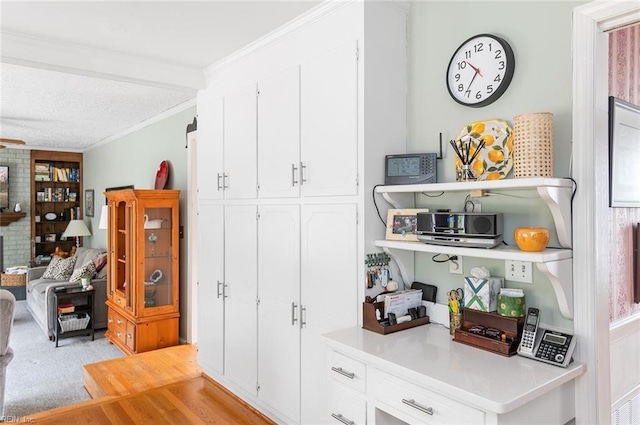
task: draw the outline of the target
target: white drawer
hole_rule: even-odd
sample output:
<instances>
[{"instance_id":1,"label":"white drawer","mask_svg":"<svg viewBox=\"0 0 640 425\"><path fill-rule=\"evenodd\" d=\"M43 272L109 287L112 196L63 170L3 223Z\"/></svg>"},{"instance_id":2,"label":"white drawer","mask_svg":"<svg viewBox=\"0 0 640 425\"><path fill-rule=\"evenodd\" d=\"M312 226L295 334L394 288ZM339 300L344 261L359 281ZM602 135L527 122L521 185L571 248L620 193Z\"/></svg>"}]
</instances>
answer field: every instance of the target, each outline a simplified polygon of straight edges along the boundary
<instances>
[{"instance_id":1,"label":"white drawer","mask_svg":"<svg viewBox=\"0 0 640 425\"><path fill-rule=\"evenodd\" d=\"M330 383L329 423L336 424L344 424L348 425L355 424L366 424L366 401L361 394L333 379Z\"/></svg>"},{"instance_id":2,"label":"white drawer","mask_svg":"<svg viewBox=\"0 0 640 425\"><path fill-rule=\"evenodd\" d=\"M485 420L484 412L470 407L409 382L376 369L374 373L375 385L375 396L376 406L405 421L411 423L440 424L483 424Z\"/></svg>"},{"instance_id":3,"label":"white drawer","mask_svg":"<svg viewBox=\"0 0 640 425\"><path fill-rule=\"evenodd\" d=\"M330 377L361 392L365 392L366 388L366 365L362 363L335 351L330 351L328 364Z\"/></svg>"}]
</instances>

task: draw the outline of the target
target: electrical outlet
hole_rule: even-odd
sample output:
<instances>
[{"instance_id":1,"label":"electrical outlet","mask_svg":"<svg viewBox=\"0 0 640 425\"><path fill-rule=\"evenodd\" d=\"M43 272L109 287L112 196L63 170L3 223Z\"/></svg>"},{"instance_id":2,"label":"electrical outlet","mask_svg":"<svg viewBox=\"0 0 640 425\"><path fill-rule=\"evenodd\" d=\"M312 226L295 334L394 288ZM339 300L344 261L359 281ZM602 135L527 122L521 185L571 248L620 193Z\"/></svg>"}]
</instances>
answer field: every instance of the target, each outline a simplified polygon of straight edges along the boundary
<instances>
[{"instance_id":1,"label":"electrical outlet","mask_svg":"<svg viewBox=\"0 0 640 425\"><path fill-rule=\"evenodd\" d=\"M505 279L508 280L521 282L526 283L532 283L532 263L530 262L523 261L505 260Z\"/></svg>"},{"instance_id":2,"label":"electrical outlet","mask_svg":"<svg viewBox=\"0 0 640 425\"><path fill-rule=\"evenodd\" d=\"M454 260L450 260L448 261L449 267L449 273L454 274L462 274L463 272L463 268L462 257L458 256L455 257L458 257Z\"/></svg>"}]
</instances>

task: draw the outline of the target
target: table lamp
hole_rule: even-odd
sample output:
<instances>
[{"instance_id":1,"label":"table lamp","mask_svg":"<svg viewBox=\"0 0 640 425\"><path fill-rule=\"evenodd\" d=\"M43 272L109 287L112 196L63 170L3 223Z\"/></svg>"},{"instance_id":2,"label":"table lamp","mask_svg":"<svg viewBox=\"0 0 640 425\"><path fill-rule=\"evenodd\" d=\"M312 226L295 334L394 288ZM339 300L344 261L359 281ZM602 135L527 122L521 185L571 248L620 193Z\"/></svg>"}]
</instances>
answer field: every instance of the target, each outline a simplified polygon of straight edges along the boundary
<instances>
[{"instance_id":1,"label":"table lamp","mask_svg":"<svg viewBox=\"0 0 640 425\"><path fill-rule=\"evenodd\" d=\"M71 220L68 225L65 231L63 232L62 237L76 237L76 248L80 248L79 237L84 236L91 236L91 233L87 227L83 220L80 219L76 220Z\"/></svg>"},{"instance_id":2,"label":"table lamp","mask_svg":"<svg viewBox=\"0 0 640 425\"><path fill-rule=\"evenodd\" d=\"M102 206L102 207L99 224L98 228L101 229L107 229L108 223L108 207L109 206L106 205Z\"/></svg>"}]
</instances>

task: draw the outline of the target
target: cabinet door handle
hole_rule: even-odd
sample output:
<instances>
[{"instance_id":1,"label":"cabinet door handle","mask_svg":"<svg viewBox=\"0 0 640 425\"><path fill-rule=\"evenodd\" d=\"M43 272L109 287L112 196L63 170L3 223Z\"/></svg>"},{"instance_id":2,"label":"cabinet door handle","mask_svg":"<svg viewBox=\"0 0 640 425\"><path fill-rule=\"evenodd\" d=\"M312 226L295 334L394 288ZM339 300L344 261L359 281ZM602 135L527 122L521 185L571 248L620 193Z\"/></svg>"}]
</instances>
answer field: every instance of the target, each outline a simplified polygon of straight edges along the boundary
<instances>
[{"instance_id":1,"label":"cabinet door handle","mask_svg":"<svg viewBox=\"0 0 640 425\"><path fill-rule=\"evenodd\" d=\"M221 179L223 178L222 174L218 173L217 174L217 190L219 191L223 190L223 187L221 183Z\"/></svg>"},{"instance_id":2,"label":"cabinet door handle","mask_svg":"<svg viewBox=\"0 0 640 425\"><path fill-rule=\"evenodd\" d=\"M217 298L219 299L221 295L224 296L224 295L225 294L220 292L220 288L222 284L223 290L224 293L224 286L222 282L218 280L217 283Z\"/></svg>"},{"instance_id":3,"label":"cabinet door handle","mask_svg":"<svg viewBox=\"0 0 640 425\"><path fill-rule=\"evenodd\" d=\"M300 323L300 328L302 329L305 324L306 326L306 307L303 307L301 304Z\"/></svg>"},{"instance_id":4,"label":"cabinet door handle","mask_svg":"<svg viewBox=\"0 0 640 425\"><path fill-rule=\"evenodd\" d=\"M346 371L340 367L331 367L331 370L344 376L349 378L350 379L355 379L355 373Z\"/></svg>"},{"instance_id":5,"label":"cabinet door handle","mask_svg":"<svg viewBox=\"0 0 640 425\"><path fill-rule=\"evenodd\" d=\"M128 333L127 336L127 338L131 339L132 338L132 334L130 333Z\"/></svg>"},{"instance_id":6,"label":"cabinet door handle","mask_svg":"<svg viewBox=\"0 0 640 425\"><path fill-rule=\"evenodd\" d=\"M301 160L300 165L301 172L300 170L301 180L301 185L308 181L306 180L305 175L305 171L307 167Z\"/></svg>"},{"instance_id":7,"label":"cabinet door handle","mask_svg":"<svg viewBox=\"0 0 640 425\"><path fill-rule=\"evenodd\" d=\"M349 425L353 425L356 423L346 418L341 414L339 414L331 413L331 416L335 419L344 424Z\"/></svg>"},{"instance_id":8,"label":"cabinet door handle","mask_svg":"<svg viewBox=\"0 0 640 425\"><path fill-rule=\"evenodd\" d=\"M298 169L295 164L292 164L291 167L291 172L292 186L295 186L298 182L296 179L296 172Z\"/></svg>"},{"instance_id":9,"label":"cabinet door handle","mask_svg":"<svg viewBox=\"0 0 640 425\"><path fill-rule=\"evenodd\" d=\"M120 319L118 319L117 322L117 324L121 324L122 323Z\"/></svg>"},{"instance_id":10,"label":"cabinet door handle","mask_svg":"<svg viewBox=\"0 0 640 425\"><path fill-rule=\"evenodd\" d=\"M230 179L228 174L224 173L223 176L223 190L225 190L229 188L229 179Z\"/></svg>"},{"instance_id":11,"label":"cabinet door handle","mask_svg":"<svg viewBox=\"0 0 640 425\"><path fill-rule=\"evenodd\" d=\"M295 302L292 302L291 305L291 325L293 326L298 319L295 316L295 311L297 307L297 303L296 305Z\"/></svg>"},{"instance_id":12,"label":"cabinet door handle","mask_svg":"<svg viewBox=\"0 0 640 425\"><path fill-rule=\"evenodd\" d=\"M108 321L108 323L113 323L113 319L111 318L109 318Z\"/></svg>"},{"instance_id":13,"label":"cabinet door handle","mask_svg":"<svg viewBox=\"0 0 640 425\"><path fill-rule=\"evenodd\" d=\"M420 404L416 403L414 399L409 400L405 399L401 399L403 403L420 411L429 415L433 415L433 409L434 408L421 406Z\"/></svg>"},{"instance_id":14,"label":"cabinet door handle","mask_svg":"<svg viewBox=\"0 0 640 425\"><path fill-rule=\"evenodd\" d=\"M223 282L222 289L223 287L223 291L222 292L223 298L228 298L227 291L227 289L225 289L229 286L227 284Z\"/></svg>"}]
</instances>

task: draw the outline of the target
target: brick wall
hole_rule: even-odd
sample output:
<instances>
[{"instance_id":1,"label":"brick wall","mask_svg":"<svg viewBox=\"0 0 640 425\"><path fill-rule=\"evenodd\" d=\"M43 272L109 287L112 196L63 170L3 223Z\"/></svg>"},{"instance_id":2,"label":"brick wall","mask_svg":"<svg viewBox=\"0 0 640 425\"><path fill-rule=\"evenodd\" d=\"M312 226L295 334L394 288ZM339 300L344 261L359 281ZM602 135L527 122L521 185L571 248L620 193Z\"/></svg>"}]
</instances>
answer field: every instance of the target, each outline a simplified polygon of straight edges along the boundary
<instances>
[{"instance_id":1,"label":"brick wall","mask_svg":"<svg viewBox=\"0 0 640 425\"><path fill-rule=\"evenodd\" d=\"M0 227L0 233L4 240L3 258L5 268L22 265L28 265L31 257L31 231L30 210L31 206L30 187L30 151L23 149L8 148L0 150L0 164L9 166L9 199L12 210L16 203L20 203L22 210L27 216L6 226Z\"/></svg>"}]
</instances>

